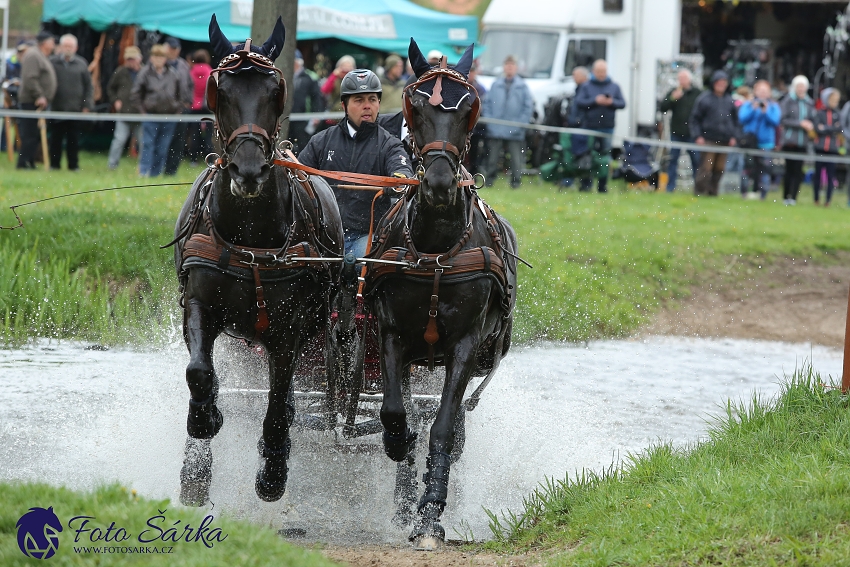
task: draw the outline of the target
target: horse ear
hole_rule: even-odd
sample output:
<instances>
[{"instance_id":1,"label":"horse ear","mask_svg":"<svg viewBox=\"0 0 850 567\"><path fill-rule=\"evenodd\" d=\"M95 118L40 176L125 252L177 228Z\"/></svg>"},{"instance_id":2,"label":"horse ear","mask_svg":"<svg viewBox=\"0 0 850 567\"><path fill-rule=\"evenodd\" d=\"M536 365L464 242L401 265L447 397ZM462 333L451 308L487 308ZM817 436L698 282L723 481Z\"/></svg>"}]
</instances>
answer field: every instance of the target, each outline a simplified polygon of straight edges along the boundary
<instances>
[{"instance_id":1,"label":"horse ear","mask_svg":"<svg viewBox=\"0 0 850 567\"><path fill-rule=\"evenodd\" d=\"M421 76L431 68L414 39L411 37L408 53L410 64L417 78Z\"/></svg>"},{"instance_id":2,"label":"horse ear","mask_svg":"<svg viewBox=\"0 0 850 567\"><path fill-rule=\"evenodd\" d=\"M275 24L273 31L265 43L261 47L260 52L268 57L273 61L281 54L285 39L285 27L280 16L279 16Z\"/></svg>"},{"instance_id":3,"label":"horse ear","mask_svg":"<svg viewBox=\"0 0 850 567\"><path fill-rule=\"evenodd\" d=\"M231 43L222 32L217 22L216 15L213 13L209 27L209 38L215 55L219 60L235 52Z\"/></svg>"},{"instance_id":4,"label":"horse ear","mask_svg":"<svg viewBox=\"0 0 850 567\"><path fill-rule=\"evenodd\" d=\"M464 52L455 66L455 70L461 73L466 76L468 76L472 66L473 60L473 52L474 44L470 44Z\"/></svg>"}]
</instances>

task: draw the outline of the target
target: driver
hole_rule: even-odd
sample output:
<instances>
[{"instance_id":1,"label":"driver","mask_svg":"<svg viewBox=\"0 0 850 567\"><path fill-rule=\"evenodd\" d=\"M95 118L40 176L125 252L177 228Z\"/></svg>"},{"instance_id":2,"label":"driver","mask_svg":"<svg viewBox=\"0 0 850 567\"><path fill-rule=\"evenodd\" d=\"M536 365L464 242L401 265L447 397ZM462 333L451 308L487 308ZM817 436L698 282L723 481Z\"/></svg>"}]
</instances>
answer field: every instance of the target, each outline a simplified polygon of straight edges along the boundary
<instances>
[{"instance_id":1,"label":"driver","mask_svg":"<svg viewBox=\"0 0 850 567\"><path fill-rule=\"evenodd\" d=\"M348 73L343 79L340 86L341 101L346 115L338 124L313 136L298 156L300 163L317 169L406 178L413 176L410 160L400 140L377 124L382 91L381 81L371 70L357 69ZM366 251L370 226L370 217L374 191L341 189L329 179L341 212L344 231L346 253L351 252L357 257L362 257ZM380 195L375 204L374 219L379 219L388 211L392 203L389 195Z\"/></svg>"}]
</instances>

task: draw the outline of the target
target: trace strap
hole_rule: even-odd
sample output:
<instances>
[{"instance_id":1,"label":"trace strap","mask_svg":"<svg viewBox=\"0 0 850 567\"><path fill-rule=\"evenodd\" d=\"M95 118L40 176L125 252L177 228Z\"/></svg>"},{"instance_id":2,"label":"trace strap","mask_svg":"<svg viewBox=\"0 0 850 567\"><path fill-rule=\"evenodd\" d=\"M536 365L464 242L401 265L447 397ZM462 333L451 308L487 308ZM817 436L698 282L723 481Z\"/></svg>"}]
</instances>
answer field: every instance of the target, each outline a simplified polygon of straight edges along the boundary
<instances>
[{"instance_id":1,"label":"trace strap","mask_svg":"<svg viewBox=\"0 0 850 567\"><path fill-rule=\"evenodd\" d=\"M279 158L274 160L274 164L301 171L309 174L351 183L356 183L368 185L372 185L378 187L387 188L419 185L420 181L414 178L405 178L382 176L349 172L344 172L320 170L289 160Z\"/></svg>"}]
</instances>

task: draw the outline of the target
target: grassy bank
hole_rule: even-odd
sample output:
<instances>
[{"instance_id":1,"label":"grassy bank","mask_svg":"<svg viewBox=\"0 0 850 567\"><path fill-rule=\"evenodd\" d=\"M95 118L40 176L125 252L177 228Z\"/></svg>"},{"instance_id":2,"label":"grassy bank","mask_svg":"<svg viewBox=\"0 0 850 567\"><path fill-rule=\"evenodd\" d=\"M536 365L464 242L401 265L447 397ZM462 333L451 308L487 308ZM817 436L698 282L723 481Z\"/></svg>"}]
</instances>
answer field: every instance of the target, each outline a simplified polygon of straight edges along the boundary
<instances>
[{"instance_id":1,"label":"grassy bank","mask_svg":"<svg viewBox=\"0 0 850 567\"><path fill-rule=\"evenodd\" d=\"M486 545L491 550L514 553L521 550L536 550L546 565L593 566L789 565L828 566L850 565L850 432L850 400L835 390L824 390L819 377L806 370L796 373L775 401L754 399L748 404L729 404L726 417L714 425L708 441L687 449L675 449L668 445L658 445L639 455L630 457L624 466L601 475L588 473L560 481L548 481L526 501L526 508L520 515L494 518L492 526L499 540Z\"/></svg>"},{"instance_id":2,"label":"grassy bank","mask_svg":"<svg viewBox=\"0 0 850 567\"><path fill-rule=\"evenodd\" d=\"M628 335L649 317L664 299L686 295L690 285L724 268L734 257L767 262L778 256L803 257L815 262L829 262L831 253L850 249L850 231L846 230L848 213L840 193L833 209L814 208L807 187L798 207L788 208L778 203L743 201L735 195L700 200L684 194L625 193L617 183L609 195L557 193L553 186L527 182L520 191L512 191L500 180L494 189L481 191L484 198L511 221L519 234L522 256L535 266L534 270L521 267L515 330L517 340L575 340ZM74 337L104 342L153 341L176 314L176 279L173 273L171 251L157 248L170 239L176 217L189 186L130 189L62 199L18 209L27 227L13 231L0 231L0 330L7 341L33 336ZM138 180L131 160L125 160L116 172L106 171L104 155L83 154L80 172L15 171L6 160L0 160L0 225L15 224L8 205L71 192L144 183L190 182L198 172L184 165L176 179Z\"/></svg>"},{"instance_id":3,"label":"grassy bank","mask_svg":"<svg viewBox=\"0 0 850 567\"><path fill-rule=\"evenodd\" d=\"M209 547L201 540L196 541L190 536L187 542L183 526L200 527L206 513L173 505L168 501L156 501L140 498L122 487L115 485L84 493L40 484L0 483L0 563L4 566L33 565L39 561L25 556L20 550L17 542L18 520L33 507L52 508L63 527L55 555L49 559L49 565L150 565L222 567L278 565L285 567L329 567L335 564L318 553L295 547L282 540L272 529L226 518L217 518L206 524ZM69 521L76 516L94 517L86 527L104 532L114 521L112 533L124 537L117 531L123 527L128 538L120 542L91 541L93 532L75 533L81 525L80 519L69 526ZM138 549L134 552L123 550L96 553L91 550L96 546ZM167 530L176 525L176 535L172 536ZM213 534L214 528L220 528L220 536ZM155 546L160 552L150 552ZM145 553L137 548L148 548Z\"/></svg>"}]
</instances>

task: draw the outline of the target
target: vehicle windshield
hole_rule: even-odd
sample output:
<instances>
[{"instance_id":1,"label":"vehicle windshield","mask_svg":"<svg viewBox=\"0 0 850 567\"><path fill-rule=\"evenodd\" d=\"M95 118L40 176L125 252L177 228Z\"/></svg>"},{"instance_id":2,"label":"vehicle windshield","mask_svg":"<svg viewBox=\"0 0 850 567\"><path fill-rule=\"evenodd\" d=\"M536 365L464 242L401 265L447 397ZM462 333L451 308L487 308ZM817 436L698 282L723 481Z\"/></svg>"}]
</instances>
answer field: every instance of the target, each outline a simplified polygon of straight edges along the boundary
<instances>
[{"instance_id":1,"label":"vehicle windshield","mask_svg":"<svg viewBox=\"0 0 850 567\"><path fill-rule=\"evenodd\" d=\"M484 75L497 76L501 74L503 62L508 55L513 55L518 61L518 74L524 78L551 78L558 38L558 34L554 32L542 32L511 30L486 30L482 37L482 44L487 47L480 57L480 73Z\"/></svg>"}]
</instances>

